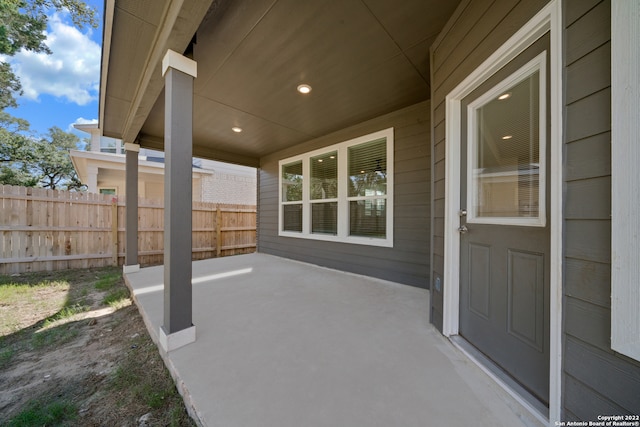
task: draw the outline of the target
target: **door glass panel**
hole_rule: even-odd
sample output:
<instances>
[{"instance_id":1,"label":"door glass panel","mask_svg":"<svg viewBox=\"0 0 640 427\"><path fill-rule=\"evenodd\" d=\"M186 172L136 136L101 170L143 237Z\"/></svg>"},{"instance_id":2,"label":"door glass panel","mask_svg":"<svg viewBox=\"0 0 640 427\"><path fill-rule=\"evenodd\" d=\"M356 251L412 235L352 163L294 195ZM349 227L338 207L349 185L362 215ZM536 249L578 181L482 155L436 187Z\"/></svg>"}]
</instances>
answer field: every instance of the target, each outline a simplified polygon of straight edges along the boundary
<instances>
[{"instance_id":1,"label":"door glass panel","mask_svg":"<svg viewBox=\"0 0 640 427\"><path fill-rule=\"evenodd\" d=\"M498 85L485 96L480 98L477 104L470 107L469 166L470 203L471 209L469 222L524 225L544 226L544 132L540 131L541 92L540 67L538 66L512 83Z\"/></svg>"}]
</instances>

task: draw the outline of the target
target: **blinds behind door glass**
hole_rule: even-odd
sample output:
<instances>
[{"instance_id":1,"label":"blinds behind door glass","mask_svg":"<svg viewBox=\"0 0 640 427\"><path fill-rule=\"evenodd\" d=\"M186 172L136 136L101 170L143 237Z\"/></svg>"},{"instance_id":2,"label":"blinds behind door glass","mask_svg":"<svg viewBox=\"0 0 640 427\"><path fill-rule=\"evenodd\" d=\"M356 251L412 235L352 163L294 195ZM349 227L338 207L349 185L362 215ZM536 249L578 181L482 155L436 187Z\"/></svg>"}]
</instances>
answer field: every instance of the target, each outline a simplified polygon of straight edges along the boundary
<instances>
[{"instance_id":1,"label":"blinds behind door glass","mask_svg":"<svg viewBox=\"0 0 640 427\"><path fill-rule=\"evenodd\" d=\"M476 109L476 121L477 125L473 157L475 162L472 169L473 205L474 217L537 217L539 213L540 169L539 94L539 71L536 71L492 100Z\"/></svg>"}]
</instances>

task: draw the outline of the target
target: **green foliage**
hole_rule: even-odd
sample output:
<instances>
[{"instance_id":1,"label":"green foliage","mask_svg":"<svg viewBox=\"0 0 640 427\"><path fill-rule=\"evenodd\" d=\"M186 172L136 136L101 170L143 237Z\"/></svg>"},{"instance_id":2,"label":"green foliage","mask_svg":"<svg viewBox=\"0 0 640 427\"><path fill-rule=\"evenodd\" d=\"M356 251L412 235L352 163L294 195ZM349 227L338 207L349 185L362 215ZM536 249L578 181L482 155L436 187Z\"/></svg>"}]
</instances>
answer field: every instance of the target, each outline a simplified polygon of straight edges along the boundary
<instances>
[{"instance_id":1,"label":"green foliage","mask_svg":"<svg viewBox=\"0 0 640 427\"><path fill-rule=\"evenodd\" d=\"M69 150L78 148L80 140L76 135L64 131L57 127L52 127L47 135L39 139L30 134L29 125L26 121L13 117L5 112L0 111L0 184L31 186L39 185L46 188L57 189L82 189L83 185L78 179L69 155Z\"/></svg>"},{"instance_id":2,"label":"green foliage","mask_svg":"<svg viewBox=\"0 0 640 427\"><path fill-rule=\"evenodd\" d=\"M71 421L77 418L78 409L73 403L65 401L44 402L39 400L32 400L26 407L9 422L8 427L53 426L61 426L68 425L68 421Z\"/></svg>"},{"instance_id":3,"label":"green foliage","mask_svg":"<svg viewBox=\"0 0 640 427\"><path fill-rule=\"evenodd\" d=\"M12 56L22 48L36 52L50 52L44 42L46 36L45 32L47 24L47 17L42 9L32 8L26 1L20 0L2 0L0 3L0 21L2 24L0 27L0 53Z\"/></svg>"},{"instance_id":4,"label":"green foliage","mask_svg":"<svg viewBox=\"0 0 640 427\"><path fill-rule=\"evenodd\" d=\"M0 111L1 111L9 107L17 108L17 103L13 94L22 95L22 88L18 77L13 73L9 64L4 62L0 62ZM0 33L0 40L3 37ZM1 28L0 26L0 32L2 31Z\"/></svg>"},{"instance_id":5,"label":"green foliage","mask_svg":"<svg viewBox=\"0 0 640 427\"><path fill-rule=\"evenodd\" d=\"M38 182L37 178L30 175L28 171L24 170L23 168L17 169L13 169L3 165L0 169L0 183L7 185L21 186L26 187L35 187Z\"/></svg>"},{"instance_id":6,"label":"green foliage","mask_svg":"<svg viewBox=\"0 0 640 427\"><path fill-rule=\"evenodd\" d=\"M81 0L0 0L0 55L12 56L22 49L29 51L51 53L45 42L48 16L52 11L67 11L74 25L80 28L87 26L97 27L97 12ZM15 94L20 94L21 87L18 78L11 69L8 63L1 61L0 66L0 110L9 107L16 107Z\"/></svg>"},{"instance_id":7,"label":"green foliage","mask_svg":"<svg viewBox=\"0 0 640 427\"><path fill-rule=\"evenodd\" d=\"M32 135L27 121L15 118L3 111L9 107L17 107L15 96L21 94L21 85L18 77L13 73L10 64L4 60L23 49L27 51L51 53L45 42L47 25L49 17L53 11L68 13L74 25L80 28L87 26L98 27L97 11L89 6L82 0L0 0L0 184L27 186L40 185L47 188L83 189L83 186L77 177L68 154L68 150L76 147L80 141L77 137L56 127L50 129L49 133L45 138L37 139Z\"/></svg>"},{"instance_id":8,"label":"green foliage","mask_svg":"<svg viewBox=\"0 0 640 427\"><path fill-rule=\"evenodd\" d=\"M69 155L69 150L77 148L77 145L80 141L76 135L63 131L57 127L52 127L49 131L49 135L41 140L36 146L35 158L30 166L35 170L39 177L39 181L42 186L46 188L56 189L62 187L75 176L75 171Z\"/></svg>"},{"instance_id":9,"label":"green foliage","mask_svg":"<svg viewBox=\"0 0 640 427\"><path fill-rule=\"evenodd\" d=\"M30 132L30 124L25 120L14 117L4 111L0 111L0 163L4 165L11 162L20 161L27 162L32 159L33 154L33 150L31 146L31 140L28 136Z\"/></svg>"}]
</instances>

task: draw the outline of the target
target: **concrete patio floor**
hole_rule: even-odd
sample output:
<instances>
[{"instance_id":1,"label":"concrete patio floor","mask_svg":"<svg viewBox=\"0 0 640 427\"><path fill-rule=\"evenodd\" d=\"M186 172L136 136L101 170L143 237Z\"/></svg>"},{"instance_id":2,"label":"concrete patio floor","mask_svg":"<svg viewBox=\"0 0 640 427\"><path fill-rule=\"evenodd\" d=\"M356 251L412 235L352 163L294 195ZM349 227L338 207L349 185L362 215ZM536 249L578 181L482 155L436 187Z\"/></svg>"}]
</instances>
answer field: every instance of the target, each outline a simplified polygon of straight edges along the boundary
<instances>
[{"instance_id":1,"label":"concrete patio floor","mask_svg":"<svg viewBox=\"0 0 640 427\"><path fill-rule=\"evenodd\" d=\"M539 422L433 327L428 321L429 291L412 287L332 270L263 254L251 254L193 262L193 322L196 327L196 342L162 355L188 405L201 425L230 427L347 426L353 427L430 426L540 426ZM155 343L163 320L163 266L157 266L126 274L126 280Z\"/></svg>"}]
</instances>

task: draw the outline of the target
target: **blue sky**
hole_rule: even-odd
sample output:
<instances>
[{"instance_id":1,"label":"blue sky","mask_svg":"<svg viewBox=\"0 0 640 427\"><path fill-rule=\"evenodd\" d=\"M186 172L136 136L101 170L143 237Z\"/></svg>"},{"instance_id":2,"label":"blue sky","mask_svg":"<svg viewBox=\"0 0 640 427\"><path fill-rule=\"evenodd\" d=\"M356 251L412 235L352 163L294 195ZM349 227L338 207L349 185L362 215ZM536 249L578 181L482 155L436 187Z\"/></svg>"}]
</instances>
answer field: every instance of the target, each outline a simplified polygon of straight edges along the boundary
<instances>
[{"instance_id":1,"label":"blue sky","mask_svg":"<svg viewBox=\"0 0 640 427\"><path fill-rule=\"evenodd\" d=\"M13 57L3 59L9 62L21 81L24 93L18 100L19 108L6 110L11 114L29 121L32 129L39 134L46 134L49 128L55 126L70 132L74 123L84 123L97 122L98 116L102 26L103 17L102 12L103 0L84 0L98 10L100 27L95 29L91 28L77 29L71 23L68 15L64 13L55 13L50 16L46 43L52 51L51 55L21 51ZM89 136L84 133L75 131L79 137Z\"/></svg>"}]
</instances>

